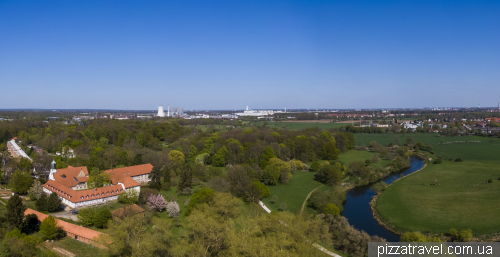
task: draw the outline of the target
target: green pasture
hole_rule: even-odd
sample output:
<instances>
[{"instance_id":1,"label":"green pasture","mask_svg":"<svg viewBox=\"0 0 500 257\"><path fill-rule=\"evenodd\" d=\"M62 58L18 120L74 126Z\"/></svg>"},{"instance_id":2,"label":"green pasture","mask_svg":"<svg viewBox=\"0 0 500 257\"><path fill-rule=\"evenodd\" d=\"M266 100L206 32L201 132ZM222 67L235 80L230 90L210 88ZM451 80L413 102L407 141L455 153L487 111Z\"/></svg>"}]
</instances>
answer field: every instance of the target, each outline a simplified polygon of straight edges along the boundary
<instances>
[{"instance_id":1,"label":"green pasture","mask_svg":"<svg viewBox=\"0 0 500 257\"><path fill-rule=\"evenodd\" d=\"M99 248L92 246L93 245L83 243L77 240L72 239L68 237L66 237L62 239L57 241L54 241L53 245L62 248L71 252L75 254L80 257L101 257L107 256L107 253L103 250Z\"/></svg>"},{"instance_id":2,"label":"green pasture","mask_svg":"<svg viewBox=\"0 0 500 257\"><path fill-rule=\"evenodd\" d=\"M266 198L262 200L263 202L270 210L277 211L279 210L281 203L285 202L288 205L286 210L295 214L299 213L306 198L309 193L314 189L322 185L323 184L314 180L314 175L317 173L306 171L298 171L293 174L291 181L286 185L282 184L278 184L275 186L268 186L271 192L270 197ZM271 203L271 199L273 195L278 195L278 201L274 204Z\"/></svg>"},{"instance_id":3,"label":"green pasture","mask_svg":"<svg viewBox=\"0 0 500 257\"><path fill-rule=\"evenodd\" d=\"M309 123L297 122L267 122L267 126L271 128L276 128L292 130L300 130L308 128L317 127L322 129L323 130L327 130L331 128L335 128L343 126L347 126L349 124L341 123L317 123L313 122ZM264 122L261 122L260 121L259 125L263 126Z\"/></svg>"},{"instance_id":4,"label":"green pasture","mask_svg":"<svg viewBox=\"0 0 500 257\"><path fill-rule=\"evenodd\" d=\"M479 161L500 161L500 140L494 139L490 142L491 138L476 136L444 137L434 133L409 133L405 134L356 134L356 144L359 145L364 144L368 146L372 141L376 141L381 144L386 145L390 143L396 144L396 137L398 137L400 142L399 145L405 144L408 137L415 137L415 142L420 142L431 145L435 154L442 156L445 158L460 158L464 160ZM479 142L471 142L473 141L481 141Z\"/></svg>"},{"instance_id":5,"label":"green pasture","mask_svg":"<svg viewBox=\"0 0 500 257\"><path fill-rule=\"evenodd\" d=\"M346 165L347 165L353 162L365 162L366 159L372 160L374 154L378 154L374 152L365 151L351 150L348 151L339 155L338 161L340 161ZM386 167L392 161L388 160L384 160L380 159L377 163L373 163L369 166L375 167L373 168L380 167Z\"/></svg>"},{"instance_id":6,"label":"green pasture","mask_svg":"<svg viewBox=\"0 0 500 257\"><path fill-rule=\"evenodd\" d=\"M375 141L383 145L387 145L390 143L396 144L396 137L400 138L399 139L399 145L404 145L408 137L412 137L415 138L415 142L421 142L425 144L435 145L440 144L442 140L445 144L447 142L464 141L468 140L471 141L476 141L487 142L491 139L485 137L477 136L465 136L449 137L441 136L437 133L414 133L396 134L392 133L386 134L376 134L360 133L356 133L356 144L359 145L364 144L369 146L370 142Z\"/></svg>"},{"instance_id":7,"label":"green pasture","mask_svg":"<svg viewBox=\"0 0 500 257\"><path fill-rule=\"evenodd\" d=\"M474 236L500 232L500 220L497 216L500 212L500 181L496 179L500 178L500 162L476 162L472 161L456 162L445 161L440 164L432 164L420 171L396 182L392 185L379 196L376 203L376 209L381 216L383 220L395 226L400 231L419 231L425 233L435 233L439 234L449 232L450 228L461 230L471 228ZM489 179L494 179L493 183L484 183Z\"/></svg>"}]
</instances>

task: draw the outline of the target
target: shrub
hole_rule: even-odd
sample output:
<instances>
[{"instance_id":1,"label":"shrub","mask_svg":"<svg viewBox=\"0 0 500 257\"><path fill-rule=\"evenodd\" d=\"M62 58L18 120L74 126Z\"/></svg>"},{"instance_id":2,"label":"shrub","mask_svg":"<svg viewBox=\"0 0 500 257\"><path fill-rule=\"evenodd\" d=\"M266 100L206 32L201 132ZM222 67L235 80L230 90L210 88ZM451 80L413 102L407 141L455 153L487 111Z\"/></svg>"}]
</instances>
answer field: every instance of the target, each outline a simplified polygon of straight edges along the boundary
<instances>
[{"instance_id":1,"label":"shrub","mask_svg":"<svg viewBox=\"0 0 500 257\"><path fill-rule=\"evenodd\" d=\"M135 190L134 189L130 189L125 192L120 194L118 197L118 202L122 203L127 204L137 203L139 197L139 193Z\"/></svg>"},{"instance_id":2,"label":"shrub","mask_svg":"<svg viewBox=\"0 0 500 257\"><path fill-rule=\"evenodd\" d=\"M488 183L492 183L493 182L493 178L492 180L491 178L487 180Z\"/></svg>"},{"instance_id":3,"label":"shrub","mask_svg":"<svg viewBox=\"0 0 500 257\"><path fill-rule=\"evenodd\" d=\"M271 203L274 204L278 201L278 196L277 195L273 195L271 199Z\"/></svg>"},{"instance_id":4,"label":"shrub","mask_svg":"<svg viewBox=\"0 0 500 257\"><path fill-rule=\"evenodd\" d=\"M179 204L175 201L170 201L172 202L168 202L166 206L166 209L168 213L168 217L175 218L180 216L180 209Z\"/></svg>"},{"instance_id":5,"label":"shrub","mask_svg":"<svg viewBox=\"0 0 500 257\"><path fill-rule=\"evenodd\" d=\"M383 191L387 188L387 184L383 181L381 181L377 183L372 186L373 190L377 193L381 193Z\"/></svg>"},{"instance_id":6,"label":"shrub","mask_svg":"<svg viewBox=\"0 0 500 257\"><path fill-rule=\"evenodd\" d=\"M471 229L466 229L468 230L462 230L458 236L458 240L461 242L468 242L472 237L472 233Z\"/></svg>"},{"instance_id":7,"label":"shrub","mask_svg":"<svg viewBox=\"0 0 500 257\"><path fill-rule=\"evenodd\" d=\"M340 215L340 210L335 204L331 203L329 205L328 203L324 210L324 214L331 215Z\"/></svg>"},{"instance_id":8,"label":"shrub","mask_svg":"<svg viewBox=\"0 0 500 257\"><path fill-rule=\"evenodd\" d=\"M438 156L434 161L433 163L436 164L440 164L442 162L443 158L440 156Z\"/></svg>"},{"instance_id":9,"label":"shrub","mask_svg":"<svg viewBox=\"0 0 500 257\"><path fill-rule=\"evenodd\" d=\"M304 165L302 161L294 159L293 159L289 162L294 164L295 164L295 165L297 169L298 170L302 170L304 169Z\"/></svg>"},{"instance_id":10,"label":"shrub","mask_svg":"<svg viewBox=\"0 0 500 257\"><path fill-rule=\"evenodd\" d=\"M161 212L162 211L166 209L167 203L164 198L161 194L157 194L159 195L151 195L148 197L147 206L152 209L154 209Z\"/></svg>"},{"instance_id":11,"label":"shrub","mask_svg":"<svg viewBox=\"0 0 500 257\"><path fill-rule=\"evenodd\" d=\"M193 195L189 201L189 203L187 207L186 208L186 215L189 215L196 205L202 203L212 203L215 196L216 191L212 189L208 188L202 188Z\"/></svg>"},{"instance_id":12,"label":"shrub","mask_svg":"<svg viewBox=\"0 0 500 257\"><path fill-rule=\"evenodd\" d=\"M316 190L311 196L308 201L308 206L320 212L324 211L327 205L333 203L339 208L339 212L343 210L342 204L346 199L346 192L339 187L335 187L334 189L326 191L320 191Z\"/></svg>"},{"instance_id":13,"label":"shrub","mask_svg":"<svg viewBox=\"0 0 500 257\"><path fill-rule=\"evenodd\" d=\"M284 202L283 201L280 205L280 209L279 207L280 211L285 211L287 208L287 204Z\"/></svg>"},{"instance_id":14,"label":"shrub","mask_svg":"<svg viewBox=\"0 0 500 257\"><path fill-rule=\"evenodd\" d=\"M146 188L142 188L139 194L137 204L141 206L145 206L147 203L147 199L148 199L150 195L155 194L155 195L159 193L157 190L153 189Z\"/></svg>"}]
</instances>

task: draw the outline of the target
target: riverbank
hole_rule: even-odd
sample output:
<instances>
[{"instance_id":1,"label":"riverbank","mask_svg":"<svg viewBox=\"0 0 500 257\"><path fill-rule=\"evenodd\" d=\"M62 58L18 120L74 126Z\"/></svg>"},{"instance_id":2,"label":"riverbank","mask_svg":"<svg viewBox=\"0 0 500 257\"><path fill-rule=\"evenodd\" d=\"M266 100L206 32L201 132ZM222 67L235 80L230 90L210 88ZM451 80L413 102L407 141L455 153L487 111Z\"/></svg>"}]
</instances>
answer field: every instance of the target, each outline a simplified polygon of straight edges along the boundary
<instances>
[{"instance_id":1,"label":"riverbank","mask_svg":"<svg viewBox=\"0 0 500 257\"><path fill-rule=\"evenodd\" d=\"M391 185L371 203L374 213L382 223L388 223L389 227L399 232L416 231L429 235L446 235L451 228L462 230L471 229L474 237L479 237L499 233L500 221L497 217L500 212L500 205L498 205L500 197L500 181L497 180L500 169L500 162L476 162L468 161L458 162L446 160L439 164L430 164L421 171L403 181Z\"/></svg>"}]
</instances>

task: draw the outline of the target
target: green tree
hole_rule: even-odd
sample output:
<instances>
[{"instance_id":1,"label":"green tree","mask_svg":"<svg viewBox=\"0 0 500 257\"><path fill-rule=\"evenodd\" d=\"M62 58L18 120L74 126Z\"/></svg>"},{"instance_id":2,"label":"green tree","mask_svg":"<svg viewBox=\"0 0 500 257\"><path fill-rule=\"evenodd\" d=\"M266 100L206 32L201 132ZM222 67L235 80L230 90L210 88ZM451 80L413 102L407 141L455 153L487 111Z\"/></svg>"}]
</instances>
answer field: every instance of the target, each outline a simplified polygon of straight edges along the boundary
<instances>
[{"instance_id":1,"label":"green tree","mask_svg":"<svg viewBox=\"0 0 500 257\"><path fill-rule=\"evenodd\" d=\"M95 209L91 208L83 208L81 209L80 209L78 214L77 216L81 224L88 227L93 225L96 214L96 213Z\"/></svg>"},{"instance_id":2,"label":"green tree","mask_svg":"<svg viewBox=\"0 0 500 257\"><path fill-rule=\"evenodd\" d=\"M458 240L461 242L468 242L472 237L472 230L470 229L466 229L468 230L464 230L460 231L459 235L458 236Z\"/></svg>"},{"instance_id":3,"label":"green tree","mask_svg":"<svg viewBox=\"0 0 500 257\"><path fill-rule=\"evenodd\" d=\"M194 162L199 153L198 150L198 148L194 145L190 145L190 150L188 158L190 162Z\"/></svg>"},{"instance_id":4,"label":"green tree","mask_svg":"<svg viewBox=\"0 0 500 257\"><path fill-rule=\"evenodd\" d=\"M15 193L22 194L26 194L30 187L31 187L33 180L30 171L16 170L12 176L9 182L11 188Z\"/></svg>"},{"instance_id":5,"label":"green tree","mask_svg":"<svg viewBox=\"0 0 500 257\"><path fill-rule=\"evenodd\" d=\"M63 232L62 229L57 226L57 221L51 216L47 216L42 222L40 226L40 233L46 238L50 240L57 239L63 236Z\"/></svg>"},{"instance_id":6,"label":"green tree","mask_svg":"<svg viewBox=\"0 0 500 257\"><path fill-rule=\"evenodd\" d=\"M264 173L263 178L266 179L268 184L271 185L275 185L278 183L280 175L280 171L278 167L275 165L269 165L264 169Z\"/></svg>"},{"instance_id":7,"label":"green tree","mask_svg":"<svg viewBox=\"0 0 500 257\"><path fill-rule=\"evenodd\" d=\"M186 208L186 216L189 215L197 204L206 203L212 203L214 199L216 191L212 189L208 188L203 188L201 189L195 193L193 195L189 201L189 203L187 207Z\"/></svg>"},{"instance_id":8,"label":"green tree","mask_svg":"<svg viewBox=\"0 0 500 257\"><path fill-rule=\"evenodd\" d=\"M340 210L335 204L331 203L327 205L324 210L324 214L339 215L340 215Z\"/></svg>"},{"instance_id":9,"label":"green tree","mask_svg":"<svg viewBox=\"0 0 500 257\"><path fill-rule=\"evenodd\" d=\"M134 158L133 163L131 164L135 165L139 165L144 164L144 162L142 158L142 155L141 154L137 154Z\"/></svg>"},{"instance_id":10,"label":"green tree","mask_svg":"<svg viewBox=\"0 0 500 257\"><path fill-rule=\"evenodd\" d=\"M36 207L38 211L43 212L47 211L47 204L48 198L46 194L44 193L36 200L35 204L35 208Z\"/></svg>"},{"instance_id":11,"label":"green tree","mask_svg":"<svg viewBox=\"0 0 500 257\"><path fill-rule=\"evenodd\" d=\"M190 169L187 169L183 171L180 177L180 181L177 190L178 194L184 194L184 192L188 187L189 189L187 190L190 190L192 186L192 182L193 178L192 177L192 173Z\"/></svg>"},{"instance_id":12,"label":"green tree","mask_svg":"<svg viewBox=\"0 0 500 257\"><path fill-rule=\"evenodd\" d=\"M315 180L332 186L340 183L342 178L342 174L341 167L340 163L336 163L336 165L327 165L323 166L320 170L315 176Z\"/></svg>"},{"instance_id":13,"label":"green tree","mask_svg":"<svg viewBox=\"0 0 500 257\"><path fill-rule=\"evenodd\" d=\"M103 208L97 212L93 219L93 224L95 227L102 228L107 228L108 221L112 218L112 215L109 209L107 208Z\"/></svg>"},{"instance_id":14,"label":"green tree","mask_svg":"<svg viewBox=\"0 0 500 257\"><path fill-rule=\"evenodd\" d=\"M22 229L24 218L24 212L26 208L22 200L19 196L18 194L13 194L15 195L9 198L7 205L7 211L6 215L7 219L11 225L20 230Z\"/></svg>"},{"instance_id":15,"label":"green tree","mask_svg":"<svg viewBox=\"0 0 500 257\"><path fill-rule=\"evenodd\" d=\"M176 168L180 168L185 162L185 155L181 152L177 150L173 150L169 152L168 155L170 159L173 163Z\"/></svg>"},{"instance_id":16,"label":"green tree","mask_svg":"<svg viewBox=\"0 0 500 257\"><path fill-rule=\"evenodd\" d=\"M276 158L276 156L274 152L272 147L271 146L267 146L266 148L265 146L264 152L262 156L262 161L260 162L260 166L261 168L265 168L268 164L270 159L272 158Z\"/></svg>"},{"instance_id":17,"label":"green tree","mask_svg":"<svg viewBox=\"0 0 500 257\"><path fill-rule=\"evenodd\" d=\"M226 157L228 153L228 151L226 147L224 146L218 150L213 159L213 165L217 167L224 167L226 163Z\"/></svg>"},{"instance_id":18,"label":"green tree","mask_svg":"<svg viewBox=\"0 0 500 257\"><path fill-rule=\"evenodd\" d=\"M51 193L47 200L47 211L51 212L55 212L60 210L62 201L61 200L56 193Z\"/></svg>"},{"instance_id":19,"label":"green tree","mask_svg":"<svg viewBox=\"0 0 500 257\"><path fill-rule=\"evenodd\" d=\"M149 177L151 180L149 184L150 188L160 190L161 188L161 168L157 165L155 166L154 166L149 176Z\"/></svg>"}]
</instances>

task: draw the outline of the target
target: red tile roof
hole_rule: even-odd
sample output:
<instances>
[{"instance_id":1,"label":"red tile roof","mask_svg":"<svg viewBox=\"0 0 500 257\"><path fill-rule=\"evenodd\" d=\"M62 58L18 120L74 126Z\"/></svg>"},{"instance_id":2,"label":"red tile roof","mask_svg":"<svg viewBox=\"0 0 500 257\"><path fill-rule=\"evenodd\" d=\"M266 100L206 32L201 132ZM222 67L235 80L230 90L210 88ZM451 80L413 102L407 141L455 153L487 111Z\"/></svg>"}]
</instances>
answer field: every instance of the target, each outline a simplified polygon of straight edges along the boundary
<instances>
[{"instance_id":1,"label":"red tile roof","mask_svg":"<svg viewBox=\"0 0 500 257\"><path fill-rule=\"evenodd\" d=\"M96 240L100 235L105 234L100 232L96 231L83 227L73 224L57 219L55 219L59 227L61 227L65 232L74 234L84 238ZM25 211L25 215L31 214L35 214L41 222L45 219L48 215L38 212L29 208Z\"/></svg>"},{"instance_id":2,"label":"red tile roof","mask_svg":"<svg viewBox=\"0 0 500 257\"><path fill-rule=\"evenodd\" d=\"M113 217L120 218L121 218L125 215L123 214L132 215L143 213L146 211L144 209L135 204L132 204L118 209L112 212L111 212Z\"/></svg>"},{"instance_id":3,"label":"red tile roof","mask_svg":"<svg viewBox=\"0 0 500 257\"><path fill-rule=\"evenodd\" d=\"M149 164L145 164L127 167L108 170L104 171L110 174L110 177L112 184L116 184L124 177L130 177L142 175L146 174L150 174L153 168L152 164L147 163Z\"/></svg>"},{"instance_id":4,"label":"red tile roof","mask_svg":"<svg viewBox=\"0 0 500 257\"><path fill-rule=\"evenodd\" d=\"M122 193L124 191L122 185L115 185L98 188L78 191L73 190L62 184L55 181L49 180L46 184L42 185L46 188L60 196L74 203L92 200L108 197Z\"/></svg>"},{"instance_id":5,"label":"red tile roof","mask_svg":"<svg viewBox=\"0 0 500 257\"><path fill-rule=\"evenodd\" d=\"M140 186L140 183L139 183L132 178L130 177L123 177L117 182L124 184L125 188L127 189L131 187L133 187Z\"/></svg>"},{"instance_id":6,"label":"red tile roof","mask_svg":"<svg viewBox=\"0 0 500 257\"><path fill-rule=\"evenodd\" d=\"M54 177L55 181L68 187L73 187L77 185L78 183L87 181L89 173L88 172L87 167L83 166L84 167L76 167L68 166L68 168L64 169L57 169L57 171L54 175Z\"/></svg>"}]
</instances>

